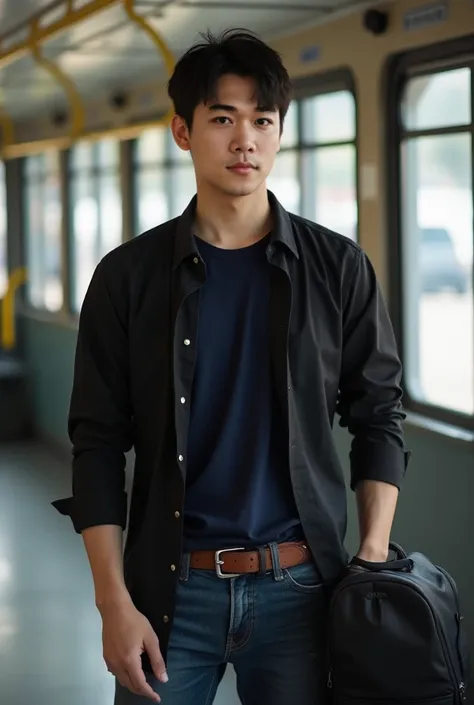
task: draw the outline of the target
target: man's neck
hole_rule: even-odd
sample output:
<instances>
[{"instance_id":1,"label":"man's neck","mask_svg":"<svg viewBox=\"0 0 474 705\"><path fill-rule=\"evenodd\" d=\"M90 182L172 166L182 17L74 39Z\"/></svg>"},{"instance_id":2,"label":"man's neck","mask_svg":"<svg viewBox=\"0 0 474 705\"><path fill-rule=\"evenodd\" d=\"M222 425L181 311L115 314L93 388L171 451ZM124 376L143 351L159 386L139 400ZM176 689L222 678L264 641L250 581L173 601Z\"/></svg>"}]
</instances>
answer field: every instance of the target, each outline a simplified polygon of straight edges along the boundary
<instances>
[{"instance_id":1,"label":"man's neck","mask_svg":"<svg viewBox=\"0 0 474 705\"><path fill-rule=\"evenodd\" d=\"M197 206L195 216L196 234L202 239L218 247L225 249L236 249L249 246L262 239L270 230L272 226L271 213L266 186L247 196L234 197L230 196L218 197L214 194L207 193L205 189L198 189Z\"/></svg>"}]
</instances>

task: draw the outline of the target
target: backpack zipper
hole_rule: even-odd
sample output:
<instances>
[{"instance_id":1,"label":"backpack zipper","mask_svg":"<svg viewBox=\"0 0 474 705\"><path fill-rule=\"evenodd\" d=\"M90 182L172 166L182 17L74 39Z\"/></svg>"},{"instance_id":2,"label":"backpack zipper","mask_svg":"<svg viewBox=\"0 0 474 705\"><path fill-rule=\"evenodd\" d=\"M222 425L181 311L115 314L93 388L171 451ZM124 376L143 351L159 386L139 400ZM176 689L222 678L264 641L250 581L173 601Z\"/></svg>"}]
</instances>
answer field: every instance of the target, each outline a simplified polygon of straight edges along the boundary
<instances>
[{"instance_id":1,"label":"backpack zipper","mask_svg":"<svg viewBox=\"0 0 474 705\"><path fill-rule=\"evenodd\" d=\"M436 566L441 573L446 577L451 587L455 601L457 610L456 615L456 619L458 626L458 634L456 642L457 648L461 679L465 677L464 669L464 665L460 650L459 639L461 627L461 621L463 618L460 609L460 604L455 583L449 573L443 568L439 566ZM459 684L459 690L461 701L466 701L467 697L465 681L461 680Z\"/></svg>"}]
</instances>

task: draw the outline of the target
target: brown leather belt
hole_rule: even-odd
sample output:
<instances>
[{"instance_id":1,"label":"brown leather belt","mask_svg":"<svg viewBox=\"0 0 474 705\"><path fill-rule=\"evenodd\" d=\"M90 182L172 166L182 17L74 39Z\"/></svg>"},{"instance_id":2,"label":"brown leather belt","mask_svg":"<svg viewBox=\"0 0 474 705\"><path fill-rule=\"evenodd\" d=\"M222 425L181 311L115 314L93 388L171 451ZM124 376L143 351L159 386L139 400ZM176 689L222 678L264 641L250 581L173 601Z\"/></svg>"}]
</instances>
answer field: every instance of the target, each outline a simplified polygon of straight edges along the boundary
<instances>
[{"instance_id":1,"label":"brown leather belt","mask_svg":"<svg viewBox=\"0 0 474 705\"><path fill-rule=\"evenodd\" d=\"M216 551L208 550L192 551L190 557L190 567L195 569L216 570L218 576L225 578L236 577L242 574L260 572L260 555L258 550L247 550L240 548L231 548ZM278 544L278 550L281 569L289 568L312 561L312 556L306 544L302 542L291 542ZM273 566L271 553L269 548L265 548L265 570L270 571Z\"/></svg>"}]
</instances>

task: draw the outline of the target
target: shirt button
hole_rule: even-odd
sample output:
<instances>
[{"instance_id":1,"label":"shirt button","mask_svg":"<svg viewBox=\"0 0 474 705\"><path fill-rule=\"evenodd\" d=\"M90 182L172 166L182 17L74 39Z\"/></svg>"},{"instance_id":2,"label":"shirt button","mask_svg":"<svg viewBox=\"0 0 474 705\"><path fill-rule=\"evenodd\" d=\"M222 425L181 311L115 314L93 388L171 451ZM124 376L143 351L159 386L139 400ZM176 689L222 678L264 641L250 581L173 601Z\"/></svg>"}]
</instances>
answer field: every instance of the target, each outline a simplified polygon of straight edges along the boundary
<instances>
[{"instance_id":1,"label":"shirt button","mask_svg":"<svg viewBox=\"0 0 474 705\"><path fill-rule=\"evenodd\" d=\"M197 264L199 263L199 259L198 257L194 257L193 260L194 263Z\"/></svg>"},{"instance_id":2,"label":"shirt button","mask_svg":"<svg viewBox=\"0 0 474 705\"><path fill-rule=\"evenodd\" d=\"M179 511L175 511L174 515L176 519L180 518L180 516L181 516Z\"/></svg>"},{"instance_id":3,"label":"shirt button","mask_svg":"<svg viewBox=\"0 0 474 705\"><path fill-rule=\"evenodd\" d=\"M183 341L185 346L189 346L191 341L188 339L186 339Z\"/></svg>"},{"instance_id":4,"label":"shirt button","mask_svg":"<svg viewBox=\"0 0 474 705\"><path fill-rule=\"evenodd\" d=\"M169 617L168 615L164 615L163 618L164 623L168 623L169 621Z\"/></svg>"},{"instance_id":5,"label":"shirt button","mask_svg":"<svg viewBox=\"0 0 474 705\"><path fill-rule=\"evenodd\" d=\"M172 563L170 567L171 571L175 571L176 570L176 566L173 564Z\"/></svg>"},{"instance_id":6,"label":"shirt button","mask_svg":"<svg viewBox=\"0 0 474 705\"><path fill-rule=\"evenodd\" d=\"M185 397L181 397L180 402L181 400L181 404L185 404L186 400Z\"/></svg>"},{"instance_id":7,"label":"shirt button","mask_svg":"<svg viewBox=\"0 0 474 705\"><path fill-rule=\"evenodd\" d=\"M178 459L181 463L184 459L183 455L179 455L178 458Z\"/></svg>"}]
</instances>

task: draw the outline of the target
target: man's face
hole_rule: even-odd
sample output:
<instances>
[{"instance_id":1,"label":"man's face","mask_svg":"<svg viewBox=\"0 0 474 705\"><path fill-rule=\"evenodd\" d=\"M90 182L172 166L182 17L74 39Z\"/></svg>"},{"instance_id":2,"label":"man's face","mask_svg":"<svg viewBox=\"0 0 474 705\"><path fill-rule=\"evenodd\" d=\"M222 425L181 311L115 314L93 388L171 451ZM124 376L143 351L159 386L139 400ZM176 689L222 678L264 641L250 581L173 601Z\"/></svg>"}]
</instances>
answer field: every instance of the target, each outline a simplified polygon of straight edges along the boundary
<instances>
[{"instance_id":1,"label":"man's face","mask_svg":"<svg viewBox=\"0 0 474 705\"><path fill-rule=\"evenodd\" d=\"M178 146L191 151L195 170L198 188L207 188L231 196L243 196L251 194L264 183L273 166L276 155L280 147L280 123L278 110L264 111L257 104L255 98L255 85L252 79L229 74L222 77L218 82L216 99L206 104L199 104L195 110L191 133L181 117L175 116L172 127L173 133Z\"/></svg>"}]
</instances>

